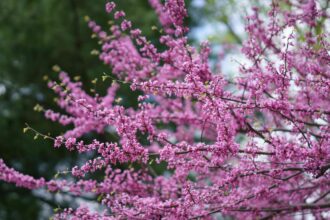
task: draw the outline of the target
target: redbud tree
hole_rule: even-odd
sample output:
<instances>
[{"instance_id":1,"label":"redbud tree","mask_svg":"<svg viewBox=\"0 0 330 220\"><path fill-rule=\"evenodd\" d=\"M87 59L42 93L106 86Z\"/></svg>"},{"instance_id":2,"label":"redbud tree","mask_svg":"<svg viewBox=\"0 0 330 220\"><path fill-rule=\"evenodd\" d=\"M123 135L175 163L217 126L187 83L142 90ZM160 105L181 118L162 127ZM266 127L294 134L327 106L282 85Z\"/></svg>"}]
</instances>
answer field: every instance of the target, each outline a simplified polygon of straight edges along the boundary
<instances>
[{"instance_id":1,"label":"redbud tree","mask_svg":"<svg viewBox=\"0 0 330 220\"><path fill-rule=\"evenodd\" d=\"M309 216L318 219L329 218L330 206L330 128L330 82L329 1L308 0L304 1L282 0L270 2L262 8L252 7L245 18L245 31L247 36L239 51L247 59L242 63L238 62L239 67L232 80L219 68L214 72L209 61L211 49L207 42L196 48L188 44L187 34L189 30L185 23L187 15L184 0L149 0L162 26L159 42L163 47L159 50L127 19L124 11L118 10L113 2L107 2L105 10L114 20L109 30L104 30L95 22L88 19L88 25L102 44L99 59L111 68L112 75L104 73L101 79L110 86L104 96L82 90L82 83L70 79L69 75L59 69L59 81L49 81L48 85L58 96L57 103L66 113L61 113L38 106L44 113L46 118L70 128L62 135L52 137L27 126L24 130L53 141L55 150L61 148L87 155L95 155L92 159L68 168L65 175L56 175L55 179L34 178L6 166L4 161L0 160L0 179L32 190L45 189L53 193L60 192L80 197L91 195L102 209L95 209L88 204L77 207L58 209L52 218L59 219L212 219L220 218L241 219L290 219ZM123 106L118 98L118 90L123 86L129 86L130 90L140 92L137 107ZM96 140L86 143L82 138L91 132L110 133L115 137L113 142ZM92 177L94 172L101 172L105 178L100 180ZM156 172L156 167L166 165L164 172Z\"/></svg>"}]
</instances>

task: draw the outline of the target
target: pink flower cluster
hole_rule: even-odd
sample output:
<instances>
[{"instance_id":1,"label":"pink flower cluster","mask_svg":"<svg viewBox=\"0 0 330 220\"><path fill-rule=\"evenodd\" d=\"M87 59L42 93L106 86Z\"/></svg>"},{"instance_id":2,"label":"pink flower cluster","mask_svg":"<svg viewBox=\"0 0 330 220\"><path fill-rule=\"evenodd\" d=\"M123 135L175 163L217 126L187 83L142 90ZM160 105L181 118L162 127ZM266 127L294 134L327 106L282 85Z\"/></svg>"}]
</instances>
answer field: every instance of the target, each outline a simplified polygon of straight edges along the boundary
<instances>
[{"instance_id":1,"label":"pink flower cluster","mask_svg":"<svg viewBox=\"0 0 330 220\"><path fill-rule=\"evenodd\" d=\"M90 193L103 197L100 201L106 209L103 213L94 213L87 208L67 209L55 215L56 219L213 219L217 213L237 219L294 219L296 215L304 216L311 215L318 219L324 218L325 213L330 211L330 83L330 66L329 13L322 5L313 0L309 0L299 3L290 0L273 2L266 16L255 7L246 18L246 32L248 36L242 46L241 51L249 61L240 65L239 75L230 81L222 72L214 73L208 61L211 51L208 43L202 43L199 48L190 47L186 35L188 29L184 21L188 14L183 0L167 0L164 4L157 0L149 0L155 10L164 29L159 41L167 49L160 51L137 29L132 29L133 23L127 20L123 11L116 11L115 3L107 3L106 12L113 13L116 23L110 27L110 33L105 31L93 21L89 21L89 26L102 42L101 60L112 68L112 73L119 79L110 86L105 96L91 95L84 91L80 82L73 82L65 72L59 73L60 83L50 82L49 86L58 94L58 104L67 114L46 110L45 117L65 125L74 125L64 135L54 138L54 148L65 147L69 150L81 153L93 152L96 156L82 165L73 167L70 173L78 179L72 183L64 179L47 181L30 177L9 168L0 160L0 179L30 189L45 187L52 191L66 190L75 195ZM117 89L124 84L129 84L132 91L139 91L143 93L138 99L138 108L122 106L118 100ZM79 139L91 132L110 133L119 138L116 142L102 142L97 140L87 143ZM104 171L104 180L97 181L85 175L98 171ZM163 173L155 172L165 164L167 170ZM118 165L130 166L126 169L117 169ZM292 33L283 39L289 29Z\"/></svg>"}]
</instances>

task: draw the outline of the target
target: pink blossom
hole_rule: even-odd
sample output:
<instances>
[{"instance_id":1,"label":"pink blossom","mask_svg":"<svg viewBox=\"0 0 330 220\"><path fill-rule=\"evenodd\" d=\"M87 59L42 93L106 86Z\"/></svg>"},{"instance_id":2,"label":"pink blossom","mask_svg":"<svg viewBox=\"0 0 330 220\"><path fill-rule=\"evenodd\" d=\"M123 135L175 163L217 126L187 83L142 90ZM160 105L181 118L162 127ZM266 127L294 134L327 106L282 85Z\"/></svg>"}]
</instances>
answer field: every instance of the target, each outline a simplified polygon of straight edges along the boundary
<instances>
[{"instance_id":1,"label":"pink blossom","mask_svg":"<svg viewBox=\"0 0 330 220\"><path fill-rule=\"evenodd\" d=\"M117 5L113 2L110 2L106 3L106 7L105 5L106 11L107 13L111 13L116 6Z\"/></svg>"},{"instance_id":2,"label":"pink blossom","mask_svg":"<svg viewBox=\"0 0 330 220\"><path fill-rule=\"evenodd\" d=\"M59 137L56 137L54 144L55 149L56 148L59 148L63 143L64 142L64 138L61 136L57 136Z\"/></svg>"},{"instance_id":3,"label":"pink blossom","mask_svg":"<svg viewBox=\"0 0 330 220\"><path fill-rule=\"evenodd\" d=\"M131 28L131 22L126 20L123 20L121 24L121 28L124 32L125 31L130 28Z\"/></svg>"},{"instance_id":4,"label":"pink blossom","mask_svg":"<svg viewBox=\"0 0 330 220\"><path fill-rule=\"evenodd\" d=\"M120 17L125 17L125 12L123 11L116 11L114 15L114 18L117 19L122 18Z\"/></svg>"}]
</instances>

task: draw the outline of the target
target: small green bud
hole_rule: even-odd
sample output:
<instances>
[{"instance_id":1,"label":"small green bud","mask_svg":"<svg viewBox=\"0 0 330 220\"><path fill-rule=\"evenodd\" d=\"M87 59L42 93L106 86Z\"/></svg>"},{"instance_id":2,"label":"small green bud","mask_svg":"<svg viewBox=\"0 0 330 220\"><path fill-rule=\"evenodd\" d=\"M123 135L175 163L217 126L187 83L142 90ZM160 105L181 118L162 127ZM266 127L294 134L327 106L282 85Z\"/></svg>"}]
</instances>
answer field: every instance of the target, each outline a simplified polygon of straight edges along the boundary
<instances>
[{"instance_id":1,"label":"small green bud","mask_svg":"<svg viewBox=\"0 0 330 220\"><path fill-rule=\"evenodd\" d=\"M101 53L99 51L94 49L94 50L91 51L91 55L99 55Z\"/></svg>"},{"instance_id":2,"label":"small green bud","mask_svg":"<svg viewBox=\"0 0 330 220\"><path fill-rule=\"evenodd\" d=\"M90 21L90 17L86 15L85 17L84 15L84 20L85 22L89 22Z\"/></svg>"},{"instance_id":3,"label":"small green bud","mask_svg":"<svg viewBox=\"0 0 330 220\"><path fill-rule=\"evenodd\" d=\"M44 110L42 106L38 104L36 104L33 109L35 111L40 112Z\"/></svg>"},{"instance_id":4,"label":"small green bud","mask_svg":"<svg viewBox=\"0 0 330 220\"><path fill-rule=\"evenodd\" d=\"M101 194L97 197L97 201L100 202L101 202L103 198L103 194Z\"/></svg>"},{"instance_id":5,"label":"small green bud","mask_svg":"<svg viewBox=\"0 0 330 220\"><path fill-rule=\"evenodd\" d=\"M98 80L96 77L95 79L91 81L93 84L96 84Z\"/></svg>"},{"instance_id":6,"label":"small green bud","mask_svg":"<svg viewBox=\"0 0 330 220\"><path fill-rule=\"evenodd\" d=\"M119 103L123 100L121 99L123 98L119 97L116 99L115 100L116 103Z\"/></svg>"},{"instance_id":7,"label":"small green bud","mask_svg":"<svg viewBox=\"0 0 330 220\"><path fill-rule=\"evenodd\" d=\"M60 66L56 65L55 64L52 68L53 71L56 72L60 72L61 70Z\"/></svg>"},{"instance_id":8,"label":"small green bud","mask_svg":"<svg viewBox=\"0 0 330 220\"><path fill-rule=\"evenodd\" d=\"M60 211L62 209L58 207L59 208L55 208L52 210L56 213Z\"/></svg>"},{"instance_id":9,"label":"small green bud","mask_svg":"<svg viewBox=\"0 0 330 220\"><path fill-rule=\"evenodd\" d=\"M103 75L102 78L103 83L109 76Z\"/></svg>"},{"instance_id":10,"label":"small green bud","mask_svg":"<svg viewBox=\"0 0 330 220\"><path fill-rule=\"evenodd\" d=\"M23 128L23 133L26 133L29 129L30 128L27 127Z\"/></svg>"}]
</instances>

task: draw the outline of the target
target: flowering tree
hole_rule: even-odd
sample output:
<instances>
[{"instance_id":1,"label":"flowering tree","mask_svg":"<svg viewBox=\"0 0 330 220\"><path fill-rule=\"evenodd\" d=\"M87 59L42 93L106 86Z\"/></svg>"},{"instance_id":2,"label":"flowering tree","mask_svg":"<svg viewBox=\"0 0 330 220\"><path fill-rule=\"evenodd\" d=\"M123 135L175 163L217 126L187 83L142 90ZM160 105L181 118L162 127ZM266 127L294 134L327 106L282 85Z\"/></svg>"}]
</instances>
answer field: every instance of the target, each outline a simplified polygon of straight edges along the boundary
<instances>
[{"instance_id":1,"label":"flowering tree","mask_svg":"<svg viewBox=\"0 0 330 220\"><path fill-rule=\"evenodd\" d=\"M106 4L107 13L113 13L115 20L108 33L93 21L89 20L89 26L102 43L102 51L98 57L109 66L116 77L104 97L97 94L91 96L83 90L81 82L71 81L67 73L55 68L59 73L60 82L50 81L49 85L58 95L57 103L68 114L63 114L39 107L50 120L74 127L61 136L53 137L40 133L28 125L24 130L54 141L54 148L62 147L84 154L94 152L97 156L70 169L67 173L75 178L58 177L51 180L36 179L8 167L0 160L0 179L30 189L44 188L52 192L65 192L79 197L92 194L105 209L101 212L95 212L86 206L56 210L55 219L192 219L212 219L219 215L242 219L292 219L296 215L312 215L318 219L325 218L330 209L330 177L328 171L330 167L330 58L328 1L322 2L311 0L301 2L292 0L272 1L265 15L255 6L246 18L246 30L248 37L242 45L241 51L247 58L246 63L239 63L239 72L233 80L228 80L220 69L212 73L208 60L211 49L207 43L202 43L199 50L189 45L186 35L188 31L184 21L187 13L183 0L168 0L164 3L158 0L148 0L156 12L163 29L159 41L166 48L160 51L144 37L139 29L134 29L123 11L118 11L112 1ZM138 108L122 106L116 95L117 90L124 85L129 85L132 91L140 91ZM93 141L87 144L81 138L89 132L112 133L118 141L110 142ZM95 180L90 174L97 171L104 173L104 180ZM162 163L166 163L166 170L163 174L154 170ZM101 77L105 81L113 77L105 74Z\"/></svg>"}]
</instances>

